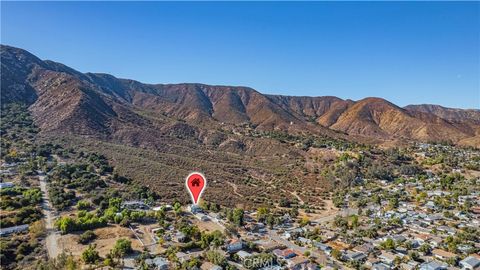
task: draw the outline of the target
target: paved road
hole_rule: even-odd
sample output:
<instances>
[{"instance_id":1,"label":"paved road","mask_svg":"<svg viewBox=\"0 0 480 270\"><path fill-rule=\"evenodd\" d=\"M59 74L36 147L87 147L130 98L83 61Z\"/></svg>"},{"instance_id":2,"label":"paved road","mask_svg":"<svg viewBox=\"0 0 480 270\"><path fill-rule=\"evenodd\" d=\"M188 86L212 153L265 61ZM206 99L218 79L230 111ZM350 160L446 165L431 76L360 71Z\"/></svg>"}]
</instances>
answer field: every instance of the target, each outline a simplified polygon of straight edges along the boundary
<instances>
[{"instance_id":1,"label":"paved road","mask_svg":"<svg viewBox=\"0 0 480 270\"><path fill-rule=\"evenodd\" d=\"M60 252L58 246L59 233L56 229L54 225L55 220L56 216L49 200L45 173L40 171L38 176L43 199L42 206L43 212L45 216L45 223L47 232L46 245L47 250L49 258L56 258Z\"/></svg>"}]
</instances>

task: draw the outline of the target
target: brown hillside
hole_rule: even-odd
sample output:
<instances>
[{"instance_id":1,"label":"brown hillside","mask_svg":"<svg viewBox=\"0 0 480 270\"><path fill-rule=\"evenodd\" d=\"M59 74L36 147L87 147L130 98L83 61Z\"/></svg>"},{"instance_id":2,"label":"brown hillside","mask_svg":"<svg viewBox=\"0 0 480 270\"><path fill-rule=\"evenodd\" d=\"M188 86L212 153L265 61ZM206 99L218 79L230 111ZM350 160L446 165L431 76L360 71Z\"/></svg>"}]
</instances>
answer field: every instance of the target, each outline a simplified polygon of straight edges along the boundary
<instances>
[{"instance_id":1,"label":"brown hillside","mask_svg":"<svg viewBox=\"0 0 480 270\"><path fill-rule=\"evenodd\" d=\"M385 140L408 139L412 140L461 142L479 133L479 110L463 110L446 108L435 105L411 105L403 109L385 100L377 98L367 98L356 102L332 97L295 97L271 95L264 95L248 87L215 86L200 84L143 84L134 80L119 79L107 74L81 73L62 64L50 61L43 61L23 50L2 45L2 102L21 101L33 104L30 108L43 132L55 132L106 137L111 136L125 128L155 129L160 118L173 118L184 121L191 125L202 125L207 128L217 128L225 124L237 126L246 125L259 130L283 130L291 132L309 132L337 137L343 135L330 131L332 130L362 137ZM155 115L155 122L150 118Z\"/></svg>"}]
</instances>

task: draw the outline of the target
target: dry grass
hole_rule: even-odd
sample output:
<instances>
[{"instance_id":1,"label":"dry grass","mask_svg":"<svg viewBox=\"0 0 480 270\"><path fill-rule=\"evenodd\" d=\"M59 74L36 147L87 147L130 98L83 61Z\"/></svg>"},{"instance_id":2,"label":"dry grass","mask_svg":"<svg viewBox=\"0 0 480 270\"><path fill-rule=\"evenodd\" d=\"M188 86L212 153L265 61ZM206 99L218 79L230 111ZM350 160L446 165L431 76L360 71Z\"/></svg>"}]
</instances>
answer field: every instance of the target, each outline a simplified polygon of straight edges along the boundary
<instances>
[{"instance_id":1,"label":"dry grass","mask_svg":"<svg viewBox=\"0 0 480 270\"><path fill-rule=\"evenodd\" d=\"M217 224L215 222L211 221L204 222L196 218L192 218L193 224L198 226L198 228L202 231L209 231L211 232L216 230L223 231L223 228Z\"/></svg>"},{"instance_id":2,"label":"dry grass","mask_svg":"<svg viewBox=\"0 0 480 270\"><path fill-rule=\"evenodd\" d=\"M141 244L135 237L131 230L127 228L121 227L117 225L111 225L104 228L95 229L94 231L97 236L97 238L91 243L96 245L96 249L102 257L106 256L114 246L117 240L122 238L129 239L132 243L132 248L136 251L140 252L144 249ZM68 234L60 236L58 243L59 248L68 252L70 252L75 256L81 256L84 249L86 249L87 245L78 244L79 234Z\"/></svg>"}]
</instances>

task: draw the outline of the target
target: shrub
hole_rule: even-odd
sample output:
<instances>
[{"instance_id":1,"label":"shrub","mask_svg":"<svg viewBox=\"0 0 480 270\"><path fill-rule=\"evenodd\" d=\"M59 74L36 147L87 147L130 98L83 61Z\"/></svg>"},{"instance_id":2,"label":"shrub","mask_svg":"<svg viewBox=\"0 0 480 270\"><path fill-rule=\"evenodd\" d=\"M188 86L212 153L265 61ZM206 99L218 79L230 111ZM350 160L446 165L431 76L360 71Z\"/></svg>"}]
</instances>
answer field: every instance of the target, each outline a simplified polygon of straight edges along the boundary
<instances>
[{"instance_id":1,"label":"shrub","mask_svg":"<svg viewBox=\"0 0 480 270\"><path fill-rule=\"evenodd\" d=\"M79 212L79 217L75 218L69 217L67 216L61 217L57 220L55 224L60 231L64 234L76 231L86 230L93 229L106 226L108 221L103 217L96 217L93 213Z\"/></svg>"},{"instance_id":2,"label":"shrub","mask_svg":"<svg viewBox=\"0 0 480 270\"><path fill-rule=\"evenodd\" d=\"M131 251L132 253L131 241L126 239L118 239L115 244L111 252L114 257L121 258L130 253Z\"/></svg>"},{"instance_id":3,"label":"shrub","mask_svg":"<svg viewBox=\"0 0 480 270\"><path fill-rule=\"evenodd\" d=\"M80 237L78 241L78 243L83 244L87 244L94 240L96 237L95 233L93 231L89 230L86 231L80 235Z\"/></svg>"},{"instance_id":4,"label":"shrub","mask_svg":"<svg viewBox=\"0 0 480 270\"><path fill-rule=\"evenodd\" d=\"M91 205L90 202L83 200L82 200L77 203L77 209L80 210L86 210L90 209Z\"/></svg>"}]
</instances>

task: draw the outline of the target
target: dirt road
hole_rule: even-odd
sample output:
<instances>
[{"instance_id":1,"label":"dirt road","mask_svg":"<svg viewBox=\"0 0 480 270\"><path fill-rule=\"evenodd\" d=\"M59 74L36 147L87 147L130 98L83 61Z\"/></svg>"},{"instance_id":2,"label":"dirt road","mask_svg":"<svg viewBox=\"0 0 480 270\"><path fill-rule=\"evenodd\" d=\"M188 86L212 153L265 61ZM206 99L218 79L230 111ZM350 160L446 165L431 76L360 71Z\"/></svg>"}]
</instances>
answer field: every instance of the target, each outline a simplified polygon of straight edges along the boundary
<instances>
[{"instance_id":1,"label":"dirt road","mask_svg":"<svg viewBox=\"0 0 480 270\"><path fill-rule=\"evenodd\" d=\"M45 173L39 170L38 175L43 200L42 205L43 212L45 216L45 221L47 233L46 246L49 258L56 258L60 252L58 247L58 243L59 233L56 229L54 225L55 220L56 216L49 200Z\"/></svg>"}]
</instances>

